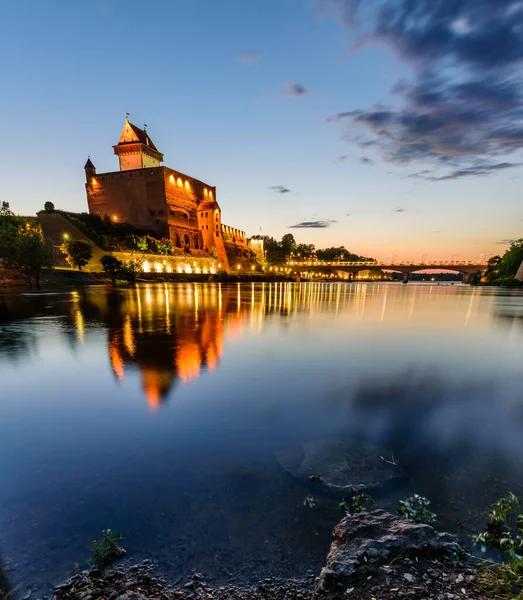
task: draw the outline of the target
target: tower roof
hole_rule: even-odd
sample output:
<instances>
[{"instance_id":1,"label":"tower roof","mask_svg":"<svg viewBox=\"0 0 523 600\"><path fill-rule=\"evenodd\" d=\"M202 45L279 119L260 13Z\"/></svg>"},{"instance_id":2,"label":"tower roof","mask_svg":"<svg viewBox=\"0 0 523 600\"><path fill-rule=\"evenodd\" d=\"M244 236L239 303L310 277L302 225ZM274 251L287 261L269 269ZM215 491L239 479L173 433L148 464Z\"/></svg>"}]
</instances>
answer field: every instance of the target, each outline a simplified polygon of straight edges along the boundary
<instances>
[{"instance_id":1,"label":"tower roof","mask_svg":"<svg viewBox=\"0 0 523 600\"><path fill-rule=\"evenodd\" d=\"M90 158L88 158L87 161L84 166L84 169L94 169L95 167Z\"/></svg>"},{"instance_id":2,"label":"tower roof","mask_svg":"<svg viewBox=\"0 0 523 600\"><path fill-rule=\"evenodd\" d=\"M132 125L127 118L119 140L118 145L121 145L133 143L141 143L150 148L158 152L156 147L145 130L140 128L133 124Z\"/></svg>"}]
</instances>

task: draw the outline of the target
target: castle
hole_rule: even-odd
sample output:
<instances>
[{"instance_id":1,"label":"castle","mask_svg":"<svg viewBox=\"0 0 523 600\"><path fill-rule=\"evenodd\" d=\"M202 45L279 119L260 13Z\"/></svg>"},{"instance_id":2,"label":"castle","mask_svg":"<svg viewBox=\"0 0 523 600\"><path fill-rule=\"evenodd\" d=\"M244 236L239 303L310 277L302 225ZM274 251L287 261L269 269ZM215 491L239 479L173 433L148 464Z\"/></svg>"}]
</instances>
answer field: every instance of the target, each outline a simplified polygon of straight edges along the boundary
<instances>
[{"instance_id":1,"label":"castle","mask_svg":"<svg viewBox=\"0 0 523 600\"><path fill-rule=\"evenodd\" d=\"M145 128L141 130L126 119L118 144L114 146L114 153L119 157L120 171L97 174L96 169L89 157L85 165L86 189L89 211L102 216L108 215L113 220L128 223L140 229L153 231L157 236L171 239L175 248L188 252L213 256L219 260L225 270L229 270L227 246L234 246L236 250L247 249L248 241L245 232L223 224L221 220L221 210L216 198L216 187L177 171L161 165L164 155L157 149Z\"/></svg>"}]
</instances>

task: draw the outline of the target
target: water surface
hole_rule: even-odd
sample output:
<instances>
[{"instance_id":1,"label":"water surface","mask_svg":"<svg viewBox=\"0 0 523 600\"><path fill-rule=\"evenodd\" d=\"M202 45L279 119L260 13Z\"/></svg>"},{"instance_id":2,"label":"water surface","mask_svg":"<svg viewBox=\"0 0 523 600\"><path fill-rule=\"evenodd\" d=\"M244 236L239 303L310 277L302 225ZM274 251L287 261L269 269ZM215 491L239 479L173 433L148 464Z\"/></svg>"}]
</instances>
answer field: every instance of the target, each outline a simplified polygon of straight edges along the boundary
<instances>
[{"instance_id":1,"label":"water surface","mask_svg":"<svg viewBox=\"0 0 523 600\"><path fill-rule=\"evenodd\" d=\"M127 533L126 547L134 558L154 558L172 581L197 570L219 582L233 576L249 581L272 575L301 576L323 565L334 525L340 517L335 499L317 494L321 504L313 511L302 504L310 490L281 470L273 452L290 445L343 434L386 447L387 457L401 462L409 478L402 487L376 496L377 503L393 510L398 499L416 491L432 499L441 526L457 532L466 542L482 518L469 520L465 530L456 523L484 509L488 503L511 490L523 495L523 295L519 292L445 285L283 283L261 285L157 284L114 290L101 287L36 294L2 294L0 302L0 556L13 583L43 594L70 574L89 556L89 538L107 527Z\"/></svg>"}]
</instances>

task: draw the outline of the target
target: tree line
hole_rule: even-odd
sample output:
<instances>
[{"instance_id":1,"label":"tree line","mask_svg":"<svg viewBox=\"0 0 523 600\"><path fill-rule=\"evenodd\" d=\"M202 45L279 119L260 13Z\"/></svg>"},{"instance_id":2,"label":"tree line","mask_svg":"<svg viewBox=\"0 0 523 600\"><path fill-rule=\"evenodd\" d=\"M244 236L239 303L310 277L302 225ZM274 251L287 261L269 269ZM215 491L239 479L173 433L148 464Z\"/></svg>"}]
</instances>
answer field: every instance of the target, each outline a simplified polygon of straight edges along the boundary
<instances>
[{"instance_id":1,"label":"tree line","mask_svg":"<svg viewBox=\"0 0 523 600\"><path fill-rule=\"evenodd\" d=\"M266 261L270 264L282 264L292 257L296 260L310 260L314 259L326 261L331 261L340 260L354 262L376 261L370 257L365 257L351 252L343 246L337 247L331 247L323 249L316 249L315 245L302 243L298 244L292 234L285 234L279 242L272 237L265 235L258 235L252 236L252 239L263 240Z\"/></svg>"},{"instance_id":2,"label":"tree line","mask_svg":"<svg viewBox=\"0 0 523 600\"><path fill-rule=\"evenodd\" d=\"M480 270L470 275L469 282L474 285L497 285L518 287L522 285L522 282L516 279L516 275L523 262L523 237L512 242L509 249L505 252L503 256L497 255L491 257L488 261L487 268L483 275Z\"/></svg>"}]
</instances>

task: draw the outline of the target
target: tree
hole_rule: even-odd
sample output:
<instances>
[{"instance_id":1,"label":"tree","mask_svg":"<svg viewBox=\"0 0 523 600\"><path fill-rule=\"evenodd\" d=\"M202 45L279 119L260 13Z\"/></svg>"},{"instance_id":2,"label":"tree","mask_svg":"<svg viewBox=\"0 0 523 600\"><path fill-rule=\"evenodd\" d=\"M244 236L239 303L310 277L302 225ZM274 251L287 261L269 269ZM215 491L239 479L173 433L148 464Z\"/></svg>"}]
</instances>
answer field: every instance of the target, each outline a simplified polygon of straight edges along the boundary
<instances>
[{"instance_id":1,"label":"tree","mask_svg":"<svg viewBox=\"0 0 523 600\"><path fill-rule=\"evenodd\" d=\"M122 271L124 266L122 262L116 257L109 254L105 255L100 259L104 272L110 276L113 284L114 285L118 276L122 274Z\"/></svg>"},{"instance_id":2,"label":"tree","mask_svg":"<svg viewBox=\"0 0 523 600\"><path fill-rule=\"evenodd\" d=\"M82 240L71 240L67 241L64 241L60 247L60 249L65 256L66 260L71 267L77 267L81 270L83 266L87 265L91 259L93 253L92 246L89 242Z\"/></svg>"},{"instance_id":3,"label":"tree","mask_svg":"<svg viewBox=\"0 0 523 600\"><path fill-rule=\"evenodd\" d=\"M303 244L298 244L295 251L295 255L297 255L299 259L307 259L312 258L315 254L316 249L314 244L305 244L301 243Z\"/></svg>"},{"instance_id":4,"label":"tree","mask_svg":"<svg viewBox=\"0 0 523 600\"><path fill-rule=\"evenodd\" d=\"M480 270L472 272L469 276L469 284L474 286L475 285L479 285L481 282L482 274Z\"/></svg>"},{"instance_id":5,"label":"tree","mask_svg":"<svg viewBox=\"0 0 523 600\"><path fill-rule=\"evenodd\" d=\"M40 289L40 278L42 269L52 267L52 246L50 240L44 238L42 231L39 227L29 227L19 227L13 244L8 254L4 259L7 266L16 269L26 280L29 286L32 287L34 282L37 288Z\"/></svg>"},{"instance_id":6,"label":"tree","mask_svg":"<svg viewBox=\"0 0 523 600\"><path fill-rule=\"evenodd\" d=\"M14 213L11 211L9 202L3 200L0 206L0 217L13 217Z\"/></svg>"},{"instance_id":7,"label":"tree","mask_svg":"<svg viewBox=\"0 0 523 600\"><path fill-rule=\"evenodd\" d=\"M44 209L46 213L53 213L55 210L55 206L52 202L48 201L44 203Z\"/></svg>"},{"instance_id":8,"label":"tree","mask_svg":"<svg viewBox=\"0 0 523 600\"><path fill-rule=\"evenodd\" d=\"M0 259L7 259L15 246L19 228L23 227L24 223L23 219L15 216L13 212L10 210L8 202L2 202L0 209Z\"/></svg>"},{"instance_id":9,"label":"tree","mask_svg":"<svg viewBox=\"0 0 523 600\"><path fill-rule=\"evenodd\" d=\"M285 256L289 255L296 250L297 246L295 239L293 234L285 234L282 238L281 243L280 241L280 246Z\"/></svg>"},{"instance_id":10,"label":"tree","mask_svg":"<svg viewBox=\"0 0 523 600\"><path fill-rule=\"evenodd\" d=\"M499 266L499 277L503 279L514 278L518 270L523 261L523 238L511 243L510 249L506 251L501 260Z\"/></svg>"},{"instance_id":11,"label":"tree","mask_svg":"<svg viewBox=\"0 0 523 600\"><path fill-rule=\"evenodd\" d=\"M122 268L121 273L124 278L128 281L135 283L136 281L137 275L143 271L143 261L136 259L130 259L132 260L122 262Z\"/></svg>"}]
</instances>

